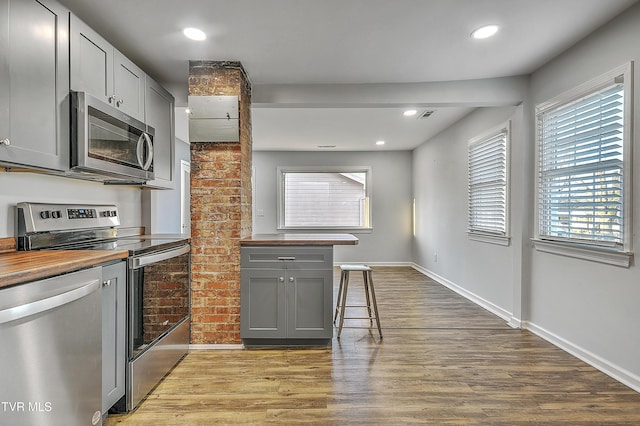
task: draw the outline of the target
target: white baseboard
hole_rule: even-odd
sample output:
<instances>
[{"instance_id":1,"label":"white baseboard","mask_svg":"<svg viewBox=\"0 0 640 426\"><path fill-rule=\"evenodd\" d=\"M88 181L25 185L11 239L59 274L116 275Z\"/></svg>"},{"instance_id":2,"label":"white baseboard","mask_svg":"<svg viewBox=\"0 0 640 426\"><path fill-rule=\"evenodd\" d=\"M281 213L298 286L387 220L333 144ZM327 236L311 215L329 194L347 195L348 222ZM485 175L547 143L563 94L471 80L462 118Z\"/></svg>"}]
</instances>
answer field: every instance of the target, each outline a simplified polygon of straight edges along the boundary
<instances>
[{"instance_id":1,"label":"white baseboard","mask_svg":"<svg viewBox=\"0 0 640 426\"><path fill-rule=\"evenodd\" d=\"M501 318L505 320L512 328L514 323L511 311L509 312L487 300L467 290L439 275L412 262L411 266L418 271L469 300Z\"/></svg>"},{"instance_id":2,"label":"white baseboard","mask_svg":"<svg viewBox=\"0 0 640 426\"><path fill-rule=\"evenodd\" d=\"M342 264L365 264L369 266L373 266L400 267L413 267L414 264L411 262L377 262L355 261L345 261L341 262L334 262L334 267L338 267Z\"/></svg>"},{"instance_id":3,"label":"white baseboard","mask_svg":"<svg viewBox=\"0 0 640 426\"><path fill-rule=\"evenodd\" d=\"M244 346L241 344L189 344L189 350L231 350L244 349Z\"/></svg>"},{"instance_id":4,"label":"white baseboard","mask_svg":"<svg viewBox=\"0 0 640 426\"><path fill-rule=\"evenodd\" d=\"M634 390L640 393L640 377L618 366L563 338L535 324L528 322L523 322L524 328L588 364Z\"/></svg>"},{"instance_id":5,"label":"white baseboard","mask_svg":"<svg viewBox=\"0 0 640 426\"><path fill-rule=\"evenodd\" d=\"M416 264L412 264L413 268L489 311L502 318L512 327L525 329L572 355L637 392L640 392L640 376L634 374L618 366L543 328L532 323L515 318L507 311L464 289L452 282L427 269L423 268Z\"/></svg>"}]
</instances>

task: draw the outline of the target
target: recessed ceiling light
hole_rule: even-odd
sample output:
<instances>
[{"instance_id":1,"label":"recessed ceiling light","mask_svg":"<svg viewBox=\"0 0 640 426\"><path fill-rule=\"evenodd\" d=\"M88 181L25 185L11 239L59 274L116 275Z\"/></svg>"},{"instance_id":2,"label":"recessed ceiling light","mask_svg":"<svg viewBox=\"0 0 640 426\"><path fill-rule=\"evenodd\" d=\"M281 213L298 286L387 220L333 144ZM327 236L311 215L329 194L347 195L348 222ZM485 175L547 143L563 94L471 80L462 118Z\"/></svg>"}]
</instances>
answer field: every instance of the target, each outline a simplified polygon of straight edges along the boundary
<instances>
[{"instance_id":1,"label":"recessed ceiling light","mask_svg":"<svg viewBox=\"0 0 640 426\"><path fill-rule=\"evenodd\" d=\"M384 145L385 143L385 141L384 140L380 140L376 142L376 145Z\"/></svg>"},{"instance_id":2,"label":"recessed ceiling light","mask_svg":"<svg viewBox=\"0 0 640 426\"><path fill-rule=\"evenodd\" d=\"M192 40L201 41L206 39L206 35L202 30L195 28L186 28L183 30L183 34L188 38Z\"/></svg>"},{"instance_id":3,"label":"recessed ceiling light","mask_svg":"<svg viewBox=\"0 0 640 426\"><path fill-rule=\"evenodd\" d=\"M483 39L488 38L494 35L498 32L499 27L496 25L487 25L474 30L471 34L471 36L476 39Z\"/></svg>"},{"instance_id":4,"label":"recessed ceiling light","mask_svg":"<svg viewBox=\"0 0 640 426\"><path fill-rule=\"evenodd\" d=\"M413 109L408 110L404 111L403 115L406 116L413 116L417 114L417 110Z\"/></svg>"}]
</instances>

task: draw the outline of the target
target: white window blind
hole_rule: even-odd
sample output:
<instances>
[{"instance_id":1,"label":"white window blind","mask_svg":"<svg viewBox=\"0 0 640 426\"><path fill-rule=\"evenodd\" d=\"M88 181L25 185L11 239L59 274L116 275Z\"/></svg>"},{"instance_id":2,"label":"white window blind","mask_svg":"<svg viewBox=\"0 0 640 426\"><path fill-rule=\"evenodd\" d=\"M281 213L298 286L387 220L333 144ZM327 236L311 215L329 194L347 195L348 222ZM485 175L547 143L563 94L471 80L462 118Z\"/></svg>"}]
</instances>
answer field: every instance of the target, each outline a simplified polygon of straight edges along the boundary
<instances>
[{"instance_id":1,"label":"white window blind","mask_svg":"<svg viewBox=\"0 0 640 426\"><path fill-rule=\"evenodd\" d=\"M368 182L368 172L348 170L340 171L294 171L280 170L280 183L281 191L279 204L282 211L279 212L280 228L369 228L370 220Z\"/></svg>"},{"instance_id":2,"label":"white window blind","mask_svg":"<svg viewBox=\"0 0 640 426\"><path fill-rule=\"evenodd\" d=\"M621 76L612 79L607 85L574 100L537 113L538 150L538 230L540 238L581 242L598 245L623 246L624 242L624 109L624 87Z\"/></svg>"},{"instance_id":3,"label":"white window blind","mask_svg":"<svg viewBox=\"0 0 640 426\"><path fill-rule=\"evenodd\" d=\"M471 234L478 233L505 236L507 232L507 184L508 180L507 157L507 140L508 134L507 129L502 129L496 132L492 132L489 136L476 139L471 141L468 148L468 210L469 214L468 221L468 227Z\"/></svg>"}]
</instances>

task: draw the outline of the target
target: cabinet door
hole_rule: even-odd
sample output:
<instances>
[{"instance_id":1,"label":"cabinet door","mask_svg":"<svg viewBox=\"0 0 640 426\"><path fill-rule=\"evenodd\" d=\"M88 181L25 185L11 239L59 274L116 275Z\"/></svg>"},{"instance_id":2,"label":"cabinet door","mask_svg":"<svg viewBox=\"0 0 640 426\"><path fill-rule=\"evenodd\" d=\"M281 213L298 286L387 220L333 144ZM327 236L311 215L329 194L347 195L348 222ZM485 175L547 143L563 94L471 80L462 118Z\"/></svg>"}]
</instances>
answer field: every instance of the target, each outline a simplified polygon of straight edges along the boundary
<instances>
[{"instance_id":1,"label":"cabinet door","mask_svg":"<svg viewBox=\"0 0 640 426\"><path fill-rule=\"evenodd\" d=\"M117 108L140 121L144 121L145 73L132 62L118 51L114 49L113 54L113 61L114 66L113 75L114 80L113 85L113 94L116 97L114 101Z\"/></svg>"},{"instance_id":2,"label":"cabinet door","mask_svg":"<svg viewBox=\"0 0 640 426\"><path fill-rule=\"evenodd\" d=\"M286 338L286 311L284 289L285 291L285 269L242 269L241 274L241 338Z\"/></svg>"},{"instance_id":3,"label":"cabinet door","mask_svg":"<svg viewBox=\"0 0 640 426\"><path fill-rule=\"evenodd\" d=\"M0 159L5 156L6 147L5 143L9 143L10 131L9 120L10 102L9 98L10 94L9 65L9 55L3 53L0 56L0 83ZM9 52L9 0L0 0L0 52Z\"/></svg>"},{"instance_id":4,"label":"cabinet door","mask_svg":"<svg viewBox=\"0 0 640 426\"><path fill-rule=\"evenodd\" d=\"M102 308L102 410L103 414L117 402L125 393L126 331L126 286L125 261L103 267Z\"/></svg>"},{"instance_id":5,"label":"cabinet door","mask_svg":"<svg viewBox=\"0 0 640 426\"><path fill-rule=\"evenodd\" d=\"M113 74L114 66L112 45L82 21L74 15L70 17L70 52L71 72L70 81L72 90L86 92L104 101L115 105L113 101Z\"/></svg>"},{"instance_id":6,"label":"cabinet door","mask_svg":"<svg viewBox=\"0 0 640 426\"><path fill-rule=\"evenodd\" d=\"M287 331L287 338L331 338L333 334L332 319L333 293L332 289L333 275L331 270L287 270L288 275L286 279Z\"/></svg>"},{"instance_id":7,"label":"cabinet door","mask_svg":"<svg viewBox=\"0 0 640 426\"><path fill-rule=\"evenodd\" d=\"M64 170L69 168L68 98L69 52L67 35L68 21L68 10L52 0L6 0L1 2L0 46L4 53L0 62L1 79L0 88L1 115L0 122L0 162L56 170ZM36 29L32 31L25 31L29 28Z\"/></svg>"},{"instance_id":8,"label":"cabinet door","mask_svg":"<svg viewBox=\"0 0 640 426\"><path fill-rule=\"evenodd\" d=\"M154 128L155 132L154 141L154 173L155 177L153 181L147 182L148 186L160 187L170 189L174 189L173 178L175 152L174 99L172 95L156 82L147 76L146 81L145 106L145 118L144 122Z\"/></svg>"}]
</instances>

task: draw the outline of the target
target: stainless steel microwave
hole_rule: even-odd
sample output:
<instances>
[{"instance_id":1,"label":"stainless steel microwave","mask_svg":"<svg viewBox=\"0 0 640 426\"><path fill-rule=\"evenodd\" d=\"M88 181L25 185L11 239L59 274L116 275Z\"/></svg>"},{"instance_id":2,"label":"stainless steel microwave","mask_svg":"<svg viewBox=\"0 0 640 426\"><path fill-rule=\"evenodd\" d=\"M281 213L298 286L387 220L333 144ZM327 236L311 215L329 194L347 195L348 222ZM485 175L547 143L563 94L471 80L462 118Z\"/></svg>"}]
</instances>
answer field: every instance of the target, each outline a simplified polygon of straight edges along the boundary
<instances>
[{"instance_id":1,"label":"stainless steel microwave","mask_svg":"<svg viewBox=\"0 0 640 426\"><path fill-rule=\"evenodd\" d=\"M71 92L71 169L73 173L83 173L94 176L102 176L104 181L141 183L154 178L154 151L153 147L154 129L100 100L84 92Z\"/></svg>"}]
</instances>

